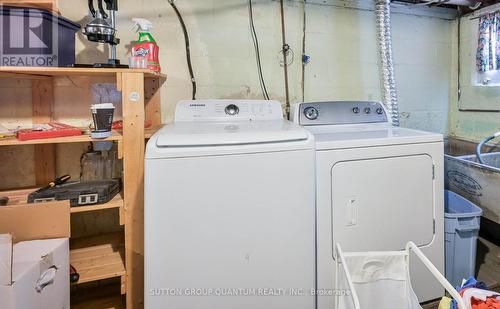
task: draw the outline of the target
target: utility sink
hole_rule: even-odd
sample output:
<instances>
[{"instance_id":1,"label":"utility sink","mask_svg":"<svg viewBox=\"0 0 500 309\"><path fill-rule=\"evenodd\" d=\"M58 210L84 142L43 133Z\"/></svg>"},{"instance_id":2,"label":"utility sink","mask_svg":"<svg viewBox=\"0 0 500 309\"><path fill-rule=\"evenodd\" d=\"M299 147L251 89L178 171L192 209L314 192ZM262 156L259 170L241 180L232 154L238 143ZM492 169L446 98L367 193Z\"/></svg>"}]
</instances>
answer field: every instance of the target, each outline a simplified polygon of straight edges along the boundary
<instances>
[{"instance_id":1,"label":"utility sink","mask_svg":"<svg viewBox=\"0 0 500 309\"><path fill-rule=\"evenodd\" d=\"M449 155L445 155L445 187L450 190L466 198L483 209L483 217L484 217L500 225L500 152L487 153L482 155L485 164L480 164L477 159L476 155L467 155L454 157Z\"/></svg>"}]
</instances>

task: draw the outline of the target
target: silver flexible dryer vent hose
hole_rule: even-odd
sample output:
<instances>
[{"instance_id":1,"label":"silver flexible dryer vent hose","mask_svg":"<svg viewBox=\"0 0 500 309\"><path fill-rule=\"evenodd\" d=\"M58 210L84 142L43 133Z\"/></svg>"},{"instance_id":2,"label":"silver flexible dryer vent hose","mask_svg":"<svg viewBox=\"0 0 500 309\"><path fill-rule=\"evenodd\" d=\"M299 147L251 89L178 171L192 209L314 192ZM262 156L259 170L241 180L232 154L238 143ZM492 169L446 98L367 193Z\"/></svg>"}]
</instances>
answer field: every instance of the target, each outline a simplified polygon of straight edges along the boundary
<instances>
[{"instance_id":1,"label":"silver flexible dryer vent hose","mask_svg":"<svg viewBox=\"0 0 500 309\"><path fill-rule=\"evenodd\" d=\"M382 90L383 102L389 111L391 120L394 126L399 126L399 119L398 102L396 86L394 75L392 48L391 22L390 11L390 0L375 0L375 9L377 28L378 47L380 56Z\"/></svg>"}]
</instances>

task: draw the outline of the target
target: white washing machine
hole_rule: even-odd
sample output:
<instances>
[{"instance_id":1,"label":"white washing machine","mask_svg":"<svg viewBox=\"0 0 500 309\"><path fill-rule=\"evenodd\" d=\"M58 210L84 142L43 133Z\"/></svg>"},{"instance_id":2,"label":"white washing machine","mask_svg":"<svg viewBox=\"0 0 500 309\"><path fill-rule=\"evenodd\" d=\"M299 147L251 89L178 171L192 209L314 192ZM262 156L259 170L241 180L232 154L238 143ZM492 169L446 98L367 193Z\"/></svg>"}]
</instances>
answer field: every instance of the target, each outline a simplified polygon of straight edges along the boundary
<instances>
[{"instance_id":1,"label":"white washing machine","mask_svg":"<svg viewBox=\"0 0 500 309\"><path fill-rule=\"evenodd\" d=\"M318 309L334 308L334 287L335 256L334 243L340 243L344 251L373 251L402 250L408 241L414 241L440 271L444 273L443 180L443 135L395 127L390 124L383 105L377 102L341 102L323 102L301 103L295 109L295 121L313 133L316 141L317 207L317 225ZM421 302L443 296L444 291L422 265L414 263L411 274L413 286Z\"/></svg>"},{"instance_id":2,"label":"white washing machine","mask_svg":"<svg viewBox=\"0 0 500 309\"><path fill-rule=\"evenodd\" d=\"M156 309L256 309L315 309L315 298L309 291L315 287L315 157L314 142L310 133L294 123L284 120L280 103L275 101L196 100L178 102L174 124L167 125L154 135L147 144L145 167L145 309Z\"/></svg>"}]
</instances>

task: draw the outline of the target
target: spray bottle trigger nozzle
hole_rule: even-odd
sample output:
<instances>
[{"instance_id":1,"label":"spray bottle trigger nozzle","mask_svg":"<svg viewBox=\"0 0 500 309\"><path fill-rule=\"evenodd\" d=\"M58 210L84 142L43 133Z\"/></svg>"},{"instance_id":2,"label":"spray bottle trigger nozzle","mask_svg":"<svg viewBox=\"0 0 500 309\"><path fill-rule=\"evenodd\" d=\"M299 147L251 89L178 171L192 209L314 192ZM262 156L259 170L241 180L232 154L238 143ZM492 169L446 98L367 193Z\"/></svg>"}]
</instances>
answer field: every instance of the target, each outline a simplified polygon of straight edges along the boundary
<instances>
[{"instance_id":1,"label":"spray bottle trigger nozzle","mask_svg":"<svg viewBox=\"0 0 500 309\"><path fill-rule=\"evenodd\" d=\"M134 25L138 28L138 32L139 31L149 32L153 27L153 25L150 21L143 18L132 18L132 21L136 24Z\"/></svg>"}]
</instances>

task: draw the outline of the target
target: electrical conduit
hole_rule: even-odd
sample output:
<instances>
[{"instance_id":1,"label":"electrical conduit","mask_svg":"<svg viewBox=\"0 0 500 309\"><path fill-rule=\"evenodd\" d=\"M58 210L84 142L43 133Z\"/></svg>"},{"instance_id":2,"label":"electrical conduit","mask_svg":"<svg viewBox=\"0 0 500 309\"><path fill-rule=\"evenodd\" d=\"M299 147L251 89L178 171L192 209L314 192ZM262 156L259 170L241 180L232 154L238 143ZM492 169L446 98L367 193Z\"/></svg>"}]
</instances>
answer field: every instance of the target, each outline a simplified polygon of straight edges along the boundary
<instances>
[{"instance_id":1,"label":"electrical conduit","mask_svg":"<svg viewBox=\"0 0 500 309\"><path fill-rule=\"evenodd\" d=\"M382 90L383 101L389 112L392 124L395 126L399 126L399 119L398 102L396 86L394 75L392 48L391 22L390 15L390 0L375 0L375 9L377 28L378 49L380 57Z\"/></svg>"}]
</instances>

